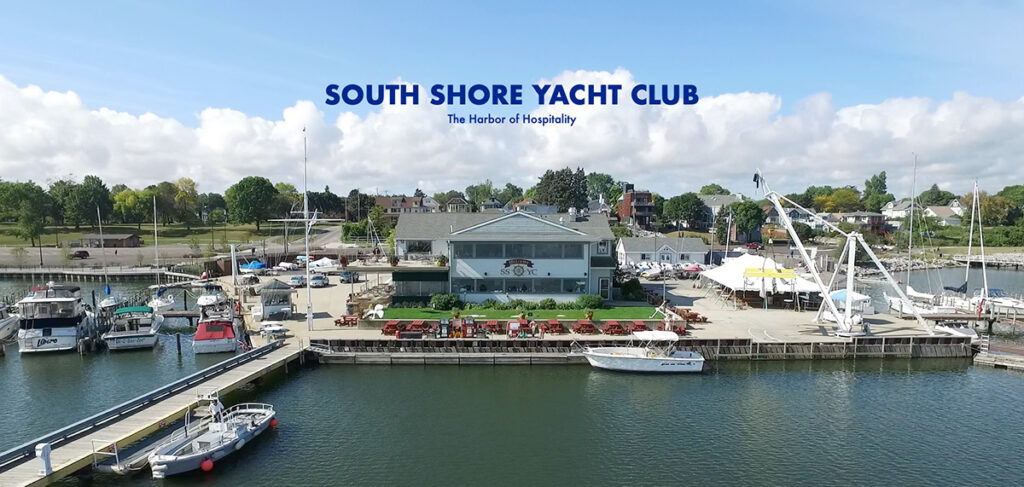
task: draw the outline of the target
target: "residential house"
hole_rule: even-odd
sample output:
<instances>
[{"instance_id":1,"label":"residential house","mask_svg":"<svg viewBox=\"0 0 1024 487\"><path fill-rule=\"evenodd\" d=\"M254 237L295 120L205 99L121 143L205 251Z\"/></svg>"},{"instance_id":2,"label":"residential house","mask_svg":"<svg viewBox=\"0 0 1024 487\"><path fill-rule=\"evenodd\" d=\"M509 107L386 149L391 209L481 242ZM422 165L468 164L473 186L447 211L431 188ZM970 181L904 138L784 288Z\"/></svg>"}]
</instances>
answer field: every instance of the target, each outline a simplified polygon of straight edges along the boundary
<instances>
[{"instance_id":1,"label":"residential house","mask_svg":"<svg viewBox=\"0 0 1024 487\"><path fill-rule=\"evenodd\" d=\"M132 247L140 247L143 243L141 238L137 235L133 234L104 234L102 237L98 234L83 234L81 240L82 246L89 247L119 248Z\"/></svg>"},{"instance_id":2,"label":"residential house","mask_svg":"<svg viewBox=\"0 0 1024 487\"><path fill-rule=\"evenodd\" d=\"M535 200L528 198L519 202L507 204L504 209L507 212L522 212L538 214L553 214L558 213L557 205L545 205L537 203Z\"/></svg>"},{"instance_id":3,"label":"residential house","mask_svg":"<svg viewBox=\"0 0 1024 487\"><path fill-rule=\"evenodd\" d=\"M491 211L500 210L504 207L504 203L492 197L480 204L480 211Z\"/></svg>"},{"instance_id":4,"label":"residential house","mask_svg":"<svg viewBox=\"0 0 1024 487\"><path fill-rule=\"evenodd\" d=\"M654 210L653 197L652 193L648 191L637 191L630 185L628 185L628 191L623 193L619 198L617 210L620 222L626 225L635 226L645 229L650 229L652 223L655 218Z\"/></svg>"},{"instance_id":5,"label":"residential house","mask_svg":"<svg viewBox=\"0 0 1024 487\"><path fill-rule=\"evenodd\" d=\"M944 226L956 226L961 224L961 215L958 215L953 207L949 206L930 206L925 209L923 214L928 217L932 217L938 219L939 225Z\"/></svg>"},{"instance_id":6,"label":"residential house","mask_svg":"<svg viewBox=\"0 0 1024 487\"><path fill-rule=\"evenodd\" d=\"M863 233L870 233L881 234L885 232L886 224L884 215L880 213L861 211L856 212L836 213L835 215L840 223L844 222L858 226L858 230Z\"/></svg>"},{"instance_id":7,"label":"residential house","mask_svg":"<svg viewBox=\"0 0 1024 487\"><path fill-rule=\"evenodd\" d=\"M951 209L952 212L958 216L963 217L964 211L962 207L959 199L954 199L949 202L947 206Z\"/></svg>"},{"instance_id":8,"label":"residential house","mask_svg":"<svg viewBox=\"0 0 1024 487\"><path fill-rule=\"evenodd\" d=\"M467 213L472 211L472 205L464 199L460 197L455 197L448 200L446 207L447 212L454 213Z\"/></svg>"},{"instance_id":9,"label":"residential house","mask_svg":"<svg viewBox=\"0 0 1024 487\"><path fill-rule=\"evenodd\" d=\"M904 199L897 201L891 201L885 204L881 209L881 214L888 219L907 218L911 210L912 204L910 199ZM917 211L924 209L914 201L913 206Z\"/></svg>"},{"instance_id":10,"label":"residential house","mask_svg":"<svg viewBox=\"0 0 1024 487\"><path fill-rule=\"evenodd\" d=\"M737 202L745 200L742 195L737 194L735 195L697 195L704 204L704 211L701 219L697 222L696 227L700 229L710 229L713 225L715 219L721 210L731 204Z\"/></svg>"},{"instance_id":11,"label":"residential house","mask_svg":"<svg viewBox=\"0 0 1024 487\"><path fill-rule=\"evenodd\" d=\"M421 205L425 210L425 212L434 213L441 211L440 204L432 197L428 196L424 196L421 201Z\"/></svg>"},{"instance_id":12,"label":"residential house","mask_svg":"<svg viewBox=\"0 0 1024 487\"><path fill-rule=\"evenodd\" d=\"M649 237L622 237L616 247L616 253L619 265L624 266L645 261L655 261L672 264L681 263L705 263L710 249L703 239L691 237L681 238Z\"/></svg>"},{"instance_id":13,"label":"residential house","mask_svg":"<svg viewBox=\"0 0 1024 487\"><path fill-rule=\"evenodd\" d=\"M417 213L430 212L422 204L423 197L389 196L377 196L375 199L375 204L382 207L393 224L397 221L400 214Z\"/></svg>"}]
</instances>

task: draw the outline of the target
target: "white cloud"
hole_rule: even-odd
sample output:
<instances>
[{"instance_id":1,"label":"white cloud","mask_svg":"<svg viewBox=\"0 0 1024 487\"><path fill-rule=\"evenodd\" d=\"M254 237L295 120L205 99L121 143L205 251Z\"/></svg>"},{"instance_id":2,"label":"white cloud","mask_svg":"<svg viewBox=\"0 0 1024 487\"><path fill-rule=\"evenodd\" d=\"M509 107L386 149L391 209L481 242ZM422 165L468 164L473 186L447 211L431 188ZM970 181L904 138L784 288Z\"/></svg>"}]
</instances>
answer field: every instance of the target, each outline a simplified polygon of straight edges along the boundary
<instances>
[{"instance_id":1,"label":"white cloud","mask_svg":"<svg viewBox=\"0 0 1024 487\"><path fill-rule=\"evenodd\" d=\"M834 108L827 93L810 96L783 115L783 99L768 93L734 93L702 98L696 106L636 106L624 99L616 106L544 106L533 109L535 116L566 113L577 117L576 126L522 126L450 125L445 106L385 106L362 117L346 111L330 122L312 101L301 101L283 110L281 120L266 120L226 108L208 108L199 113L196 127L148 113L136 116L103 108L86 108L75 93L48 92L34 86L19 88L0 76L0 175L6 180L35 180L41 183L64 174L97 174L111 185L123 182L134 188L186 176L197 180L200 191L221 191L245 175L262 175L274 180L302 184L302 126L309 133L310 187L318 190L327 185L340 194L356 186L371 191L411 193L417 186L429 192L461 188L484 179L530 186L545 169L581 165L588 171L602 171L666 195L692 190L713 181L747 194L754 192L749 175L759 166L777 189L796 192L811 184L858 185L875 172L888 170L890 190L899 196L909 193L912 152L919 153L918 188L935 182L955 192L966 192L974 178L991 191L1024 181L1024 98L1007 104L958 92L944 102L920 98L893 98L877 104ZM613 72L567 71L541 83L635 83L631 72L621 68ZM487 114L486 107L458 107L459 113Z\"/></svg>"}]
</instances>

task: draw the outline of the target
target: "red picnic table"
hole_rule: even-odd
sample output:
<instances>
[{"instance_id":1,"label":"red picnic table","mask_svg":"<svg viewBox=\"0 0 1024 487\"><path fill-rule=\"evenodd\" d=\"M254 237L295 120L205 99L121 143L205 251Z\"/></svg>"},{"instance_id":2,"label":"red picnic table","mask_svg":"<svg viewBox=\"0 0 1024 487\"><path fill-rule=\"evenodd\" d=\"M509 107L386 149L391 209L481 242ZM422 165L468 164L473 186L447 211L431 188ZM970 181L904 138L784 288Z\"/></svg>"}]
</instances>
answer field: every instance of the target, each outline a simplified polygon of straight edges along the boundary
<instances>
[{"instance_id":1,"label":"red picnic table","mask_svg":"<svg viewBox=\"0 0 1024 487\"><path fill-rule=\"evenodd\" d=\"M672 330L670 331L673 331L680 335L684 335L686 334L686 330L687 328L685 323L681 323L677 324L673 324L672 326Z\"/></svg>"},{"instance_id":2,"label":"red picnic table","mask_svg":"<svg viewBox=\"0 0 1024 487\"><path fill-rule=\"evenodd\" d=\"M572 330L577 333L586 334L596 334L597 331L593 324L591 320L577 320L572 326Z\"/></svg>"},{"instance_id":3,"label":"red picnic table","mask_svg":"<svg viewBox=\"0 0 1024 487\"><path fill-rule=\"evenodd\" d=\"M625 335L627 334L626 330L616 321L612 320L611 321L607 321L602 330L603 333L609 335Z\"/></svg>"},{"instance_id":4,"label":"red picnic table","mask_svg":"<svg viewBox=\"0 0 1024 487\"><path fill-rule=\"evenodd\" d=\"M414 332L424 332L424 320L416 320L406 326L405 331Z\"/></svg>"},{"instance_id":5,"label":"red picnic table","mask_svg":"<svg viewBox=\"0 0 1024 487\"><path fill-rule=\"evenodd\" d=\"M549 319L545 325L544 325L546 333L555 334L565 334L565 329L559 320L555 319Z\"/></svg>"},{"instance_id":6,"label":"red picnic table","mask_svg":"<svg viewBox=\"0 0 1024 487\"><path fill-rule=\"evenodd\" d=\"M644 331L650 331L649 327L642 321L635 320L630 324L628 328L629 332Z\"/></svg>"},{"instance_id":7,"label":"red picnic table","mask_svg":"<svg viewBox=\"0 0 1024 487\"><path fill-rule=\"evenodd\" d=\"M399 321L397 320L390 320L383 326L381 330L383 335L393 335L397 333Z\"/></svg>"},{"instance_id":8,"label":"red picnic table","mask_svg":"<svg viewBox=\"0 0 1024 487\"><path fill-rule=\"evenodd\" d=\"M343 314L340 318L335 320L334 322L336 326L357 326L358 322L359 316L355 314Z\"/></svg>"},{"instance_id":9,"label":"red picnic table","mask_svg":"<svg viewBox=\"0 0 1024 487\"><path fill-rule=\"evenodd\" d=\"M499 334L504 332L503 328L498 321L494 320L490 320L486 322L484 326L487 331L491 333Z\"/></svg>"}]
</instances>

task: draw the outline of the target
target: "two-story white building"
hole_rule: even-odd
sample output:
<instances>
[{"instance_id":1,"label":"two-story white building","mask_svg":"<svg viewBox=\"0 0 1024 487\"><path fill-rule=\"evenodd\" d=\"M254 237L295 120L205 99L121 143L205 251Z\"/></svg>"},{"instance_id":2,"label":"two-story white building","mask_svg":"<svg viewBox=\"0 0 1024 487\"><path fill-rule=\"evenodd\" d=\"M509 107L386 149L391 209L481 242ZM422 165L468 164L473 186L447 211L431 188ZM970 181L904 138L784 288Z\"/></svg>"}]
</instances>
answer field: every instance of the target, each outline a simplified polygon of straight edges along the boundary
<instances>
[{"instance_id":1,"label":"two-story white building","mask_svg":"<svg viewBox=\"0 0 1024 487\"><path fill-rule=\"evenodd\" d=\"M501 301L520 299L534 302L548 297L562 302L575 300L581 294L595 294L609 300L615 263L611 248L613 237L606 218L564 214L537 214L516 212L506 214L484 213L430 213L401 215L395 233L396 252L400 258L416 253L448 257L448 268L397 268L393 274L396 301L422 300L437 292L457 293L465 302L480 302L490 299Z\"/></svg>"},{"instance_id":2,"label":"two-story white building","mask_svg":"<svg viewBox=\"0 0 1024 487\"><path fill-rule=\"evenodd\" d=\"M683 263L706 263L710 248L701 238L689 237L680 238L652 237L624 237L619 240L616 249L618 264L624 266L646 261L672 264Z\"/></svg>"}]
</instances>

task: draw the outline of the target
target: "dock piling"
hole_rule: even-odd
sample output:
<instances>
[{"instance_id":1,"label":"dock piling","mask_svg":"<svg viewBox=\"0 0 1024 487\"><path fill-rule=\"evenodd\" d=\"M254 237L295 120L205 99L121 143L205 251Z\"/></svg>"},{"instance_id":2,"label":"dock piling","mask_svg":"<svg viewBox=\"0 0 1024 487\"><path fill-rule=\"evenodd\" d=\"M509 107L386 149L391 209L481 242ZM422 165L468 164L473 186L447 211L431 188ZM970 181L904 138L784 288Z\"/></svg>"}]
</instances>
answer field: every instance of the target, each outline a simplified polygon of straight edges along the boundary
<instances>
[{"instance_id":1,"label":"dock piling","mask_svg":"<svg viewBox=\"0 0 1024 487\"><path fill-rule=\"evenodd\" d=\"M182 355L181 346L181 333L179 332L177 333L176 334L176 339L177 353L179 357Z\"/></svg>"}]
</instances>

